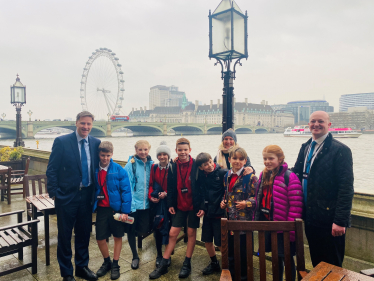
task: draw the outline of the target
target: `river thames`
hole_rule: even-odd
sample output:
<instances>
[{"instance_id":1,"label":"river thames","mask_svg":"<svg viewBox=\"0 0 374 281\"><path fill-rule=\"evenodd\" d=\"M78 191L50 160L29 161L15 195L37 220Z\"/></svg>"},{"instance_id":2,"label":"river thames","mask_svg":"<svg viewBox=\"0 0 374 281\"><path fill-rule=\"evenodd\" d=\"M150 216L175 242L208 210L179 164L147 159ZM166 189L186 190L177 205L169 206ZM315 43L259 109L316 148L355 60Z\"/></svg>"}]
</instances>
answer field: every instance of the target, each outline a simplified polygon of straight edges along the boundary
<instances>
[{"instance_id":1,"label":"river thames","mask_svg":"<svg viewBox=\"0 0 374 281\"><path fill-rule=\"evenodd\" d=\"M262 151L264 147L270 144L275 144L280 146L284 151L289 167L293 167L302 143L306 142L308 138L296 137L284 137L283 134L241 134L236 136L238 137L238 144L246 150L250 158L252 165L255 169L257 174L264 168L262 160ZM364 134L357 138L339 138L338 140L342 142L351 148L353 155L355 184L355 192L369 193L374 195L374 188L372 187L374 180L374 169L370 166L374 158L374 151L373 147L374 141L374 134ZM112 142L114 146L114 159L123 160L128 160L129 155L134 154L134 145L137 140L142 139L147 139L151 145L150 155L155 160L155 152L157 147L161 141L165 140L173 152L172 157L176 157L175 148L175 142L181 136L161 136L131 137L121 136L120 133L113 133L114 137L108 138L101 138L101 140L107 140ZM193 136L184 136L190 140L192 149L191 154L194 158L199 152L207 152L211 154L213 158L216 154L221 140L221 135L195 135ZM36 140L40 140L39 149L43 150L50 151L52 146L54 136L37 136L36 139L25 139L25 147L36 149ZM0 140L0 144L13 146L14 140Z\"/></svg>"}]
</instances>

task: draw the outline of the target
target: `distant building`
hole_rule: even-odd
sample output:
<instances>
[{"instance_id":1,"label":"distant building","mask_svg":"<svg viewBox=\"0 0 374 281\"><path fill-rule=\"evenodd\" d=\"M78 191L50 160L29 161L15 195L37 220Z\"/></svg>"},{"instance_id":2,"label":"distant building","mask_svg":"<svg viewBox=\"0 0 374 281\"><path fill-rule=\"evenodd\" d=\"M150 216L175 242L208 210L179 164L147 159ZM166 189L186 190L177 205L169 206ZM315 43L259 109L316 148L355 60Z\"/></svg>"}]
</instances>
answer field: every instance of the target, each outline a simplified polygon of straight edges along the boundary
<instances>
[{"instance_id":1,"label":"distant building","mask_svg":"<svg viewBox=\"0 0 374 281\"><path fill-rule=\"evenodd\" d=\"M288 102L286 106L285 110L292 112L294 116L294 120L295 124L305 123L305 124L309 122L309 117L313 112L317 111L334 112L334 108L333 106L329 106L328 102L324 100L310 100L308 101L298 101Z\"/></svg>"},{"instance_id":2,"label":"distant building","mask_svg":"<svg viewBox=\"0 0 374 281\"><path fill-rule=\"evenodd\" d=\"M195 104L189 103L184 109L180 106L160 107L156 107L152 110L146 110L146 108L140 108L140 110L134 109L129 113L130 122L148 122L193 123L222 124L222 105L220 100L218 99L217 104L214 104L212 99L208 105L199 105L199 101L195 101ZM294 123L294 118L291 113L279 111L275 112L271 107L264 102L263 104L256 104L248 103L248 99L245 99L245 102L236 102L234 98L234 121L235 125L244 125L257 126L274 127L276 126L281 127L292 126Z\"/></svg>"},{"instance_id":3,"label":"distant building","mask_svg":"<svg viewBox=\"0 0 374 281\"><path fill-rule=\"evenodd\" d=\"M186 106L190 103L186 98L185 93L178 90L178 87L174 86L175 85L169 86L157 85L155 86L150 88L149 99L149 107L152 111L155 107L167 107L180 106L184 108Z\"/></svg>"},{"instance_id":4,"label":"distant building","mask_svg":"<svg viewBox=\"0 0 374 281\"><path fill-rule=\"evenodd\" d=\"M285 109L287 105L285 104L273 104L275 105L271 105L271 106L274 111L279 110L285 110Z\"/></svg>"},{"instance_id":5,"label":"distant building","mask_svg":"<svg viewBox=\"0 0 374 281\"><path fill-rule=\"evenodd\" d=\"M339 109L340 112L347 112L349 107L363 107L361 106L367 107L368 110L374 109L374 93L361 93L357 94L351 94L341 95L340 99L339 100L340 104Z\"/></svg>"},{"instance_id":6,"label":"distant building","mask_svg":"<svg viewBox=\"0 0 374 281\"><path fill-rule=\"evenodd\" d=\"M374 110L369 110L365 107L352 107L346 112L329 113L331 123L333 128L351 128L359 130L360 129L365 129L370 130L374 129Z\"/></svg>"}]
</instances>

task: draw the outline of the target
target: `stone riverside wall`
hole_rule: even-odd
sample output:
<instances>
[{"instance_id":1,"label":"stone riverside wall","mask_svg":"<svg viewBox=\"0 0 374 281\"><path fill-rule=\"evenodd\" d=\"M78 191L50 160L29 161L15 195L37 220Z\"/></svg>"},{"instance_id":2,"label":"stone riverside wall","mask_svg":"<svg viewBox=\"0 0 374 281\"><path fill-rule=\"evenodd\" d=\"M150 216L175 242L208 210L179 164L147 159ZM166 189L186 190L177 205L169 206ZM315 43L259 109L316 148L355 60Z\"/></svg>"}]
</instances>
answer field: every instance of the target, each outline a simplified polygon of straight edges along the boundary
<instances>
[{"instance_id":1,"label":"stone riverside wall","mask_svg":"<svg viewBox=\"0 0 374 281\"><path fill-rule=\"evenodd\" d=\"M374 194L369 194L355 193L352 211L352 227L347 231L346 242L346 249L345 254L344 267L351 270L358 271L367 268L374 268ZM25 148L24 151L25 151L24 155L31 158L29 169L29 174L45 174L50 153L51 152ZM126 161L113 160L117 163L124 167L126 163ZM304 238L305 244L306 256L308 256L307 240ZM0 149L4 146L0 145Z\"/></svg>"}]
</instances>

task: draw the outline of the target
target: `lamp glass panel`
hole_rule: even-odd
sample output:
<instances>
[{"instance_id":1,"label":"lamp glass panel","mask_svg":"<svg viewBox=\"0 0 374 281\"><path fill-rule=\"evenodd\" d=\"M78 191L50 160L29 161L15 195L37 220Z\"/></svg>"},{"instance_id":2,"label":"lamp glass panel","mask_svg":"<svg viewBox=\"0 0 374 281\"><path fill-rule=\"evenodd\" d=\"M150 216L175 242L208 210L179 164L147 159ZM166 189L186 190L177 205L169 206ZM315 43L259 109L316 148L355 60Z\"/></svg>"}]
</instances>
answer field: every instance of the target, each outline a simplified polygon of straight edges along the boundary
<instances>
[{"instance_id":1,"label":"lamp glass panel","mask_svg":"<svg viewBox=\"0 0 374 281\"><path fill-rule=\"evenodd\" d=\"M13 102L16 103L24 103L25 101L25 93L24 88L14 87L13 92L14 90Z\"/></svg>"},{"instance_id":2,"label":"lamp glass panel","mask_svg":"<svg viewBox=\"0 0 374 281\"><path fill-rule=\"evenodd\" d=\"M231 4L230 2L232 1L228 0L222 0L218 7L216 9L213 13L213 15L223 11L227 10L231 8Z\"/></svg>"},{"instance_id":3,"label":"lamp glass panel","mask_svg":"<svg viewBox=\"0 0 374 281\"><path fill-rule=\"evenodd\" d=\"M212 54L222 53L223 52L230 51L231 49L231 11L230 11L223 13L216 16L212 17Z\"/></svg>"},{"instance_id":4,"label":"lamp glass panel","mask_svg":"<svg viewBox=\"0 0 374 281\"><path fill-rule=\"evenodd\" d=\"M233 14L234 36L234 50L244 55L245 53L245 41L246 37L245 30L245 21L243 17L234 12Z\"/></svg>"}]
</instances>

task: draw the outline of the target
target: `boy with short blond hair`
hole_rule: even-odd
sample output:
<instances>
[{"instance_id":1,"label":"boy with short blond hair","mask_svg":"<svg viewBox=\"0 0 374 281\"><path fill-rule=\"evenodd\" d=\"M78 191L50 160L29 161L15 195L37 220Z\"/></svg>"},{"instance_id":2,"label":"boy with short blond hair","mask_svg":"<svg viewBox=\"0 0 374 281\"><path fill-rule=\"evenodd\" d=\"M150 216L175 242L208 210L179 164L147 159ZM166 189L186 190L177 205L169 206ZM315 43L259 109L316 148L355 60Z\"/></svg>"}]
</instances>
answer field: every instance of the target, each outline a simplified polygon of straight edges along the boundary
<instances>
[{"instance_id":1,"label":"boy with short blond hair","mask_svg":"<svg viewBox=\"0 0 374 281\"><path fill-rule=\"evenodd\" d=\"M191 272L191 259L194 249L196 241L196 229L199 228L200 219L204 214L204 202L202 198L200 190L195 187L194 179L196 175L197 167L195 161L190 155L191 149L189 140L185 138L179 138L176 143L176 152L178 156L175 162L172 162L168 170L167 201L169 211L172 215L172 226L169 235L169 243L166 248L160 266L149 275L150 279L157 279L168 272L168 263L170 256L173 251L176 244L177 238L182 228L187 224L188 228L187 232L188 238L187 248L185 260L179 274L179 278L187 278Z\"/></svg>"},{"instance_id":2,"label":"boy with short blond hair","mask_svg":"<svg viewBox=\"0 0 374 281\"><path fill-rule=\"evenodd\" d=\"M105 141L100 144L98 149L100 162L95 174L95 181L96 185L93 211L97 210L96 225L96 237L99 248L103 256L104 260L103 264L97 272L98 277L104 276L111 269L111 279L114 280L120 278L120 268L118 262L122 246L122 237L124 236L125 228L124 222L127 220L128 215L131 211L131 201L132 199L129 178L127 172L118 164L113 162L112 158L113 154L113 146L111 142ZM114 238L114 248L113 263L110 259L108 248L106 241L112 234ZM115 212L125 214L122 218L122 221L116 221L113 216Z\"/></svg>"}]
</instances>

